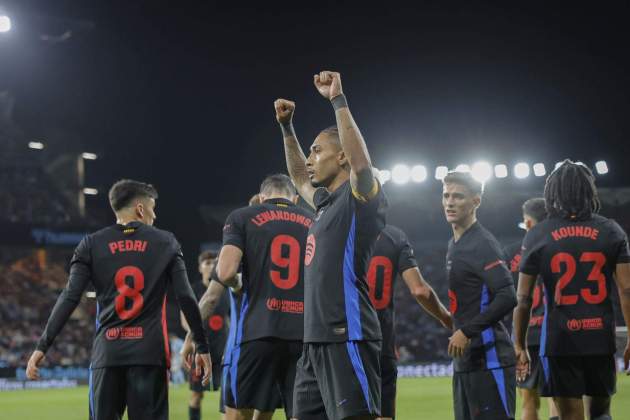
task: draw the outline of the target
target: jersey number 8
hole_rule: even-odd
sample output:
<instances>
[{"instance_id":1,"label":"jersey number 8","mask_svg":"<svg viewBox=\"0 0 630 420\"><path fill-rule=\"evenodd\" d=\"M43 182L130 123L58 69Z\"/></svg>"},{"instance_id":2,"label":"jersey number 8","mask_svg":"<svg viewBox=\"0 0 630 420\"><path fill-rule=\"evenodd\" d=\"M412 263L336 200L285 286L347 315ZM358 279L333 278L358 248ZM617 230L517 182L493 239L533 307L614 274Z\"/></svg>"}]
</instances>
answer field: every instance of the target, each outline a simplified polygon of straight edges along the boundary
<instances>
[{"instance_id":1,"label":"jersey number 8","mask_svg":"<svg viewBox=\"0 0 630 420\"><path fill-rule=\"evenodd\" d=\"M132 266L124 266L117 271L115 275L115 284L118 294L115 299L115 309L120 319L125 320L131 319L137 316L142 310L144 301L141 292L144 287L144 274L138 267ZM127 309L127 299L132 300L131 308ZM127 278L131 278L132 287L128 285Z\"/></svg>"}]
</instances>

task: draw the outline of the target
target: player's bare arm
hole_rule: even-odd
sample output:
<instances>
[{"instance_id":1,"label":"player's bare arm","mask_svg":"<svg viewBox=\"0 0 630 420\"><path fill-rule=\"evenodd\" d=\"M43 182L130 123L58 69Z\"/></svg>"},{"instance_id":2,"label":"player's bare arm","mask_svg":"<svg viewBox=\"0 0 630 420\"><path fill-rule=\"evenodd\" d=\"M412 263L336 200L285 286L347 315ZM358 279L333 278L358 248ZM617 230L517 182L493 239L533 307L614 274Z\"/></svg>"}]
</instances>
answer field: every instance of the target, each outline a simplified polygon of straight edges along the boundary
<instances>
[{"instance_id":1,"label":"player's bare arm","mask_svg":"<svg viewBox=\"0 0 630 420\"><path fill-rule=\"evenodd\" d=\"M361 133L348 107L342 87L340 74L332 71L323 71L314 76L314 84L321 95L333 103L341 145L351 169L350 179L353 190L363 197L370 198L375 194L375 180L372 171L372 165L368 151Z\"/></svg>"},{"instance_id":2,"label":"player's bare arm","mask_svg":"<svg viewBox=\"0 0 630 420\"><path fill-rule=\"evenodd\" d=\"M621 307L626 326L630 326L630 263L626 263L622 264L616 264L615 279L618 289ZM626 345L623 356L624 360L624 369L629 376L630 374L630 330L628 330L628 336Z\"/></svg>"},{"instance_id":3,"label":"player's bare arm","mask_svg":"<svg viewBox=\"0 0 630 420\"><path fill-rule=\"evenodd\" d=\"M433 289L425 280L417 267L413 267L406 270L402 273L402 277L406 284L410 292L415 299L423 308L427 312L440 322L447 329L452 330L452 318L450 313L441 302Z\"/></svg>"},{"instance_id":4,"label":"player's bare arm","mask_svg":"<svg viewBox=\"0 0 630 420\"><path fill-rule=\"evenodd\" d=\"M243 254L242 250L236 246L230 244L222 246L217 263L216 273L218 281L226 286L235 289L240 289L240 278L238 275L238 270L240 266Z\"/></svg>"},{"instance_id":5,"label":"player's bare arm","mask_svg":"<svg viewBox=\"0 0 630 420\"><path fill-rule=\"evenodd\" d=\"M293 127L292 120L295 109L295 103L285 99L278 99L274 102L274 106L276 113L276 119L280 125L283 133L285 155L288 172L300 196L310 205L314 207L313 200L315 189L312 185L309 178L306 165L306 158L300 145Z\"/></svg>"},{"instance_id":6,"label":"player's bare arm","mask_svg":"<svg viewBox=\"0 0 630 420\"><path fill-rule=\"evenodd\" d=\"M530 359L527 350L527 344L526 340L532 305L532 295L536 282L536 276L520 273L519 278L517 296L518 303L514 311L513 323L514 337L514 345L517 362L516 371L517 369L517 380L522 381L529 375L530 369Z\"/></svg>"}]
</instances>

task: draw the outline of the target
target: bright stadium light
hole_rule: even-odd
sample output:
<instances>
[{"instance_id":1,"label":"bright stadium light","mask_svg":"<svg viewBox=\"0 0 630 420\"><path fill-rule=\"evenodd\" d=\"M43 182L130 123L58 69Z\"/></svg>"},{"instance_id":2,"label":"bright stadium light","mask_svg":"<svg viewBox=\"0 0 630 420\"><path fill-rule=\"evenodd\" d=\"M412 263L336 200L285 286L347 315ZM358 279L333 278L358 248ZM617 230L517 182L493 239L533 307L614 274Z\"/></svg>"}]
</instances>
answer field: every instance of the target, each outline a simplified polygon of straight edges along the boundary
<instances>
[{"instance_id":1,"label":"bright stadium light","mask_svg":"<svg viewBox=\"0 0 630 420\"><path fill-rule=\"evenodd\" d=\"M408 182L410 178L411 174L410 168L406 165L402 164L397 164L399 165L394 166L392 170L392 182L399 184L404 184Z\"/></svg>"},{"instance_id":2,"label":"bright stadium light","mask_svg":"<svg viewBox=\"0 0 630 420\"><path fill-rule=\"evenodd\" d=\"M11 20L8 16L4 15L0 15L0 32L4 33L10 31L12 26L11 24Z\"/></svg>"},{"instance_id":3,"label":"bright stadium light","mask_svg":"<svg viewBox=\"0 0 630 420\"><path fill-rule=\"evenodd\" d=\"M91 153L85 152L81 155L83 159L90 160L96 160L98 156L94 153Z\"/></svg>"},{"instance_id":4,"label":"bright stadium light","mask_svg":"<svg viewBox=\"0 0 630 420\"><path fill-rule=\"evenodd\" d=\"M506 178L508 175L508 169L506 165L504 164L497 164L499 165L495 165L494 171L495 173L495 177L498 178Z\"/></svg>"},{"instance_id":5,"label":"bright stadium light","mask_svg":"<svg viewBox=\"0 0 630 420\"><path fill-rule=\"evenodd\" d=\"M40 142L33 141L28 143L28 147L31 149L37 150L41 150L44 149L44 144L41 142Z\"/></svg>"},{"instance_id":6,"label":"bright stadium light","mask_svg":"<svg viewBox=\"0 0 630 420\"><path fill-rule=\"evenodd\" d=\"M390 181L392 177L391 171L389 170L379 170L379 179L380 183L384 185L386 183Z\"/></svg>"},{"instance_id":7,"label":"bright stadium light","mask_svg":"<svg viewBox=\"0 0 630 420\"><path fill-rule=\"evenodd\" d=\"M470 172L471 170L470 166L467 164L460 164L456 166L455 171L460 172Z\"/></svg>"},{"instance_id":8,"label":"bright stadium light","mask_svg":"<svg viewBox=\"0 0 630 420\"><path fill-rule=\"evenodd\" d=\"M473 178L482 183L487 182L491 178L492 174L492 168L490 164L486 162L476 162L472 167L472 174Z\"/></svg>"},{"instance_id":9,"label":"bright stadium light","mask_svg":"<svg viewBox=\"0 0 630 420\"><path fill-rule=\"evenodd\" d=\"M546 175L546 169L544 164L542 163L537 163L532 166L535 176L540 177Z\"/></svg>"},{"instance_id":10,"label":"bright stadium light","mask_svg":"<svg viewBox=\"0 0 630 420\"><path fill-rule=\"evenodd\" d=\"M448 167L444 166L437 166L435 172L435 178L440 181L444 179L448 173Z\"/></svg>"},{"instance_id":11,"label":"bright stadium light","mask_svg":"<svg viewBox=\"0 0 630 420\"><path fill-rule=\"evenodd\" d=\"M98 190L95 188L89 188L87 187L83 189L83 193L86 195L96 195L98 194Z\"/></svg>"},{"instance_id":12,"label":"bright stadium light","mask_svg":"<svg viewBox=\"0 0 630 420\"><path fill-rule=\"evenodd\" d=\"M518 162L514 167L514 176L517 178L522 179L527 178L530 174L530 168L528 164L523 162Z\"/></svg>"},{"instance_id":13,"label":"bright stadium light","mask_svg":"<svg viewBox=\"0 0 630 420\"><path fill-rule=\"evenodd\" d=\"M595 163L595 167L598 174L603 175L608 173L609 171L609 169L606 161L599 161Z\"/></svg>"},{"instance_id":14,"label":"bright stadium light","mask_svg":"<svg viewBox=\"0 0 630 420\"><path fill-rule=\"evenodd\" d=\"M420 183L426 180L427 176L427 170L425 166L421 165L416 165L411 168L411 179L413 182Z\"/></svg>"}]
</instances>

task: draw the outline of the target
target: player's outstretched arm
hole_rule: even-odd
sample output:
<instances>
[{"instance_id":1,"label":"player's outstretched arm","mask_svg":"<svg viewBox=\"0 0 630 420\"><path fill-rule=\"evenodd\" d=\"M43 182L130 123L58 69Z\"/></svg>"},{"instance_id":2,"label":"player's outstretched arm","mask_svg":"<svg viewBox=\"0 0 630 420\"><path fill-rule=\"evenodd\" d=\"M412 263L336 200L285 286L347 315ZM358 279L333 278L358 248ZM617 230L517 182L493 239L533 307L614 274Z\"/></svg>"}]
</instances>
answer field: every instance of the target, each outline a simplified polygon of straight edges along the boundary
<instances>
[{"instance_id":1,"label":"player's outstretched arm","mask_svg":"<svg viewBox=\"0 0 630 420\"><path fill-rule=\"evenodd\" d=\"M315 189L312 185L309 178L306 165L306 157L303 152L296 135L292 122L293 115L295 110L295 103L285 99L278 99L274 102L274 106L276 113L276 119L280 125L283 134L285 155L288 172L300 196L310 205L314 207L313 200Z\"/></svg>"},{"instance_id":2,"label":"player's outstretched arm","mask_svg":"<svg viewBox=\"0 0 630 420\"><path fill-rule=\"evenodd\" d=\"M370 157L362 135L349 109L342 87L340 74L332 71L323 71L314 76L314 84L321 95L332 102L334 109L342 148L351 168L351 175L350 179L353 190L361 196L369 199L379 191L373 175Z\"/></svg>"},{"instance_id":3,"label":"player's outstretched arm","mask_svg":"<svg viewBox=\"0 0 630 420\"><path fill-rule=\"evenodd\" d=\"M238 289L240 288L240 278L238 275L238 270L240 266L243 254L243 251L237 246L226 244L221 249L216 266L216 279L227 287Z\"/></svg>"},{"instance_id":4,"label":"player's outstretched arm","mask_svg":"<svg viewBox=\"0 0 630 420\"><path fill-rule=\"evenodd\" d=\"M72 261L67 285L60 295L47 322L46 326L38 342L36 350L32 355L29 360L26 373L29 379L39 379L39 372L38 367L43 362L45 353L49 348L66 323L72 313L80 302L81 297L91 278L91 272L89 264L84 257L87 245L84 239L78 246Z\"/></svg>"},{"instance_id":5,"label":"player's outstretched arm","mask_svg":"<svg viewBox=\"0 0 630 420\"><path fill-rule=\"evenodd\" d=\"M616 264L615 278L618 289L621 307L626 326L630 328L630 263ZM624 360L624 369L630 376L630 330L629 328L627 341L623 356Z\"/></svg>"},{"instance_id":6,"label":"player's outstretched arm","mask_svg":"<svg viewBox=\"0 0 630 420\"><path fill-rule=\"evenodd\" d=\"M529 356L527 352L527 344L526 340L532 305L532 295L536 282L536 276L523 273L519 273L517 297L518 302L513 314L513 325L514 345L517 361L517 380L522 381L529 375L530 365Z\"/></svg>"},{"instance_id":7,"label":"player's outstretched arm","mask_svg":"<svg viewBox=\"0 0 630 420\"><path fill-rule=\"evenodd\" d=\"M402 273L402 277L412 295L415 299L423 308L427 312L439 321L447 329L452 330L452 318L449 312L441 302L433 289L425 280L417 267L413 267L406 270Z\"/></svg>"},{"instance_id":8,"label":"player's outstretched arm","mask_svg":"<svg viewBox=\"0 0 630 420\"><path fill-rule=\"evenodd\" d=\"M206 319L210 317L214 312L219 303L222 296L226 289L226 288L223 284L218 282L219 281L212 280L209 285L207 289L204 293L199 302L199 306L202 318L202 319Z\"/></svg>"}]
</instances>

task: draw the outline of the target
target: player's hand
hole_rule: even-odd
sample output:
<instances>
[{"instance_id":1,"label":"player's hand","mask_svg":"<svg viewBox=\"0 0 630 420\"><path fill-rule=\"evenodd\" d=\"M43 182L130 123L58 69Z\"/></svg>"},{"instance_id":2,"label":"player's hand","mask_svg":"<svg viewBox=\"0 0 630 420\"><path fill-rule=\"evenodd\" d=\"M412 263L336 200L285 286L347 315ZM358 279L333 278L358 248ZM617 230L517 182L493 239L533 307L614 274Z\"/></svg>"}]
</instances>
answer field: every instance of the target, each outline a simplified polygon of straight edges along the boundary
<instances>
[{"instance_id":1,"label":"player's hand","mask_svg":"<svg viewBox=\"0 0 630 420\"><path fill-rule=\"evenodd\" d=\"M463 355L466 348L470 344L470 339L459 329L449 338L448 353L451 357L460 357Z\"/></svg>"},{"instance_id":2,"label":"player's hand","mask_svg":"<svg viewBox=\"0 0 630 420\"><path fill-rule=\"evenodd\" d=\"M35 380L40 379L39 371L39 367L44 360L45 356L43 352L39 350L35 350L31 356L28 362L26 370L26 374L27 378L31 380Z\"/></svg>"},{"instance_id":3,"label":"player's hand","mask_svg":"<svg viewBox=\"0 0 630 420\"><path fill-rule=\"evenodd\" d=\"M209 353L205 353L201 354L197 353L195 357L195 373L197 376L201 376L203 372L202 385L205 386L209 383L212 376L212 364L211 359Z\"/></svg>"},{"instance_id":4,"label":"player's hand","mask_svg":"<svg viewBox=\"0 0 630 420\"><path fill-rule=\"evenodd\" d=\"M514 348L516 356L516 378L518 382L523 382L530 375L531 369L530 356L527 349L520 348L515 346Z\"/></svg>"},{"instance_id":5,"label":"player's hand","mask_svg":"<svg viewBox=\"0 0 630 420\"><path fill-rule=\"evenodd\" d=\"M274 106L276 113L276 118L279 124L286 124L291 123L292 119L295 109L295 102L284 99L278 99L274 102Z\"/></svg>"},{"instance_id":6,"label":"player's hand","mask_svg":"<svg viewBox=\"0 0 630 420\"><path fill-rule=\"evenodd\" d=\"M314 82L315 86L321 95L326 99L331 100L337 96L343 93L341 82L341 78L339 73L330 71L323 71L318 74L314 75Z\"/></svg>"},{"instance_id":7,"label":"player's hand","mask_svg":"<svg viewBox=\"0 0 630 420\"><path fill-rule=\"evenodd\" d=\"M180 352L180 355L182 359L182 363L186 371L190 371L195 349L191 337L190 333L186 335L184 343Z\"/></svg>"},{"instance_id":8,"label":"player's hand","mask_svg":"<svg viewBox=\"0 0 630 420\"><path fill-rule=\"evenodd\" d=\"M623 356L624 364L624 370L628 376L630 374L630 337L629 337L625 348Z\"/></svg>"}]
</instances>

